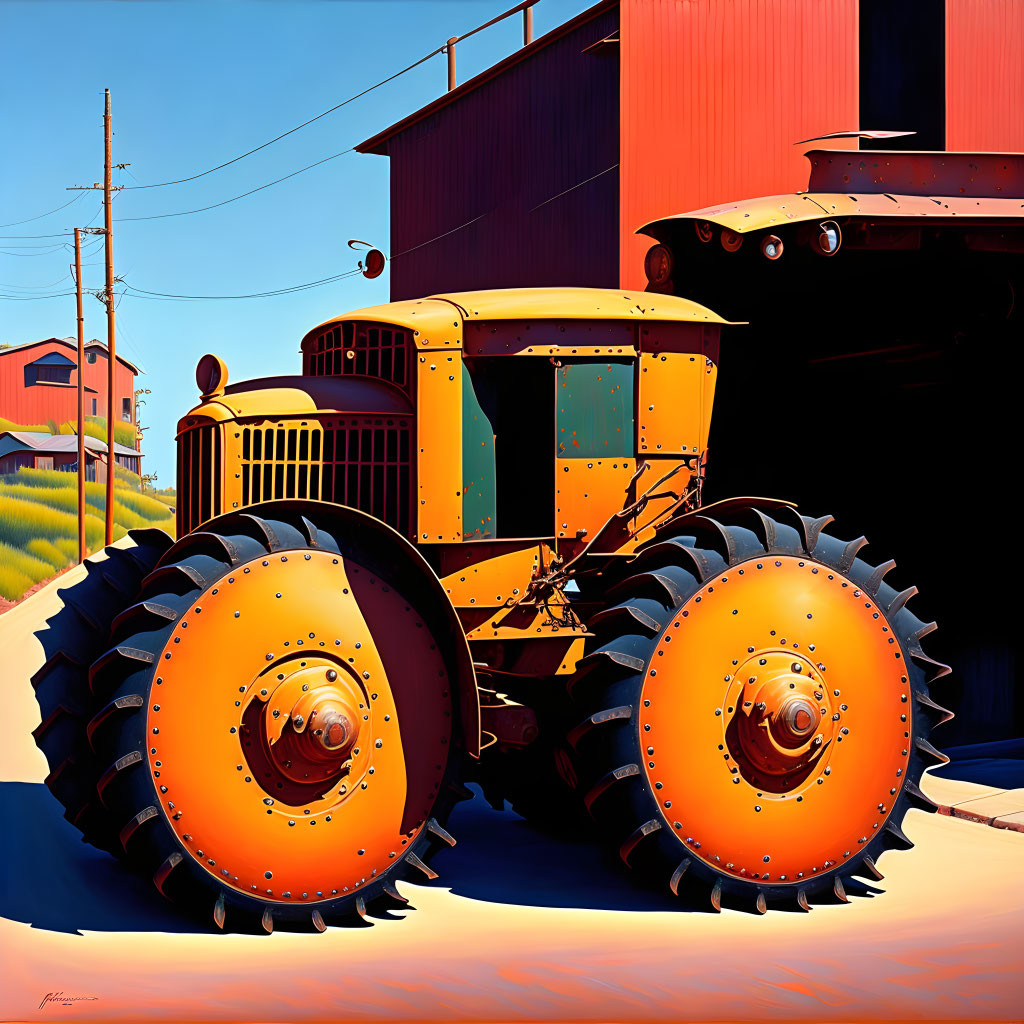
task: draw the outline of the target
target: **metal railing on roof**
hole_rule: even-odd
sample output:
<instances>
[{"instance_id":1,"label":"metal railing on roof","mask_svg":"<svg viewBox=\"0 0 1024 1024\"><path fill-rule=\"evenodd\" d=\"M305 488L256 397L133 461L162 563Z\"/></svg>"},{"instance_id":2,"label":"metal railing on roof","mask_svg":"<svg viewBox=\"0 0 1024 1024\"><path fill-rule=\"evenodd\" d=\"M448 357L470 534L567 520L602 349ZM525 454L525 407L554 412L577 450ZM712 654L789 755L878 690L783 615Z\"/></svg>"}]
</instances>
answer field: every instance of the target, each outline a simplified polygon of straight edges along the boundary
<instances>
[{"instance_id":1,"label":"metal railing on roof","mask_svg":"<svg viewBox=\"0 0 1024 1024\"><path fill-rule=\"evenodd\" d=\"M540 0L525 0L512 8L485 23L462 35L449 38L442 50L447 54L448 78L448 91L456 89L455 45L459 42L520 12L523 14L523 46L529 45L533 40L533 8Z\"/></svg>"}]
</instances>

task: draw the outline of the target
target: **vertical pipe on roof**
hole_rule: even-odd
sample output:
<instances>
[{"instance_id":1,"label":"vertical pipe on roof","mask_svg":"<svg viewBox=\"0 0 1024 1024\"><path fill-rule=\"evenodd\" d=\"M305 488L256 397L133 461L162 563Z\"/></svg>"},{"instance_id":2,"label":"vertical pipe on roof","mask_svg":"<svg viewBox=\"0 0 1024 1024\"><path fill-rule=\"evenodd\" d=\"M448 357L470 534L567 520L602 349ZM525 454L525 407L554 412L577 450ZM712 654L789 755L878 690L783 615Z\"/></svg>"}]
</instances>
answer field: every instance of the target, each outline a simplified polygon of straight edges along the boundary
<instances>
[{"instance_id":1,"label":"vertical pipe on roof","mask_svg":"<svg viewBox=\"0 0 1024 1024\"><path fill-rule=\"evenodd\" d=\"M456 88L455 46L459 37L452 37L447 40L446 48L447 58L448 83L447 87L449 92Z\"/></svg>"}]
</instances>

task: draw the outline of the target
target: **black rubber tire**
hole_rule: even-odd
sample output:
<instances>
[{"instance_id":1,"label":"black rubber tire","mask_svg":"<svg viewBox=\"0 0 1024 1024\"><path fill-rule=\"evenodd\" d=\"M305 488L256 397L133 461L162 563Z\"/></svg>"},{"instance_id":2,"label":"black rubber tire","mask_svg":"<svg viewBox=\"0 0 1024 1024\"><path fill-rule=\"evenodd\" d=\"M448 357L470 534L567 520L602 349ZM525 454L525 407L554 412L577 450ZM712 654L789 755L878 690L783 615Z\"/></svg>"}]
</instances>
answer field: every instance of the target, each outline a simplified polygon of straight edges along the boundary
<instances>
[{"instance_id":1,"label":"black rubber tire","mask_svg":"<svg viewBox=\"0 0 1024 1024\"><path fill-rule=\"evenodd\" d=\"M63 606L47 623L47 628L37 632L46 660L32 678L42 722L32 733L48 764L47 787L65 808L65 818L82 832L85 840L120 857L123 852L105 808L97 798L96 785L104 768L95 757L86 734L86 726L98 709L88 686L88 667L109 648L110 627L117 615L133 602L142 582L173 543L171 537L157 529L130 530L133 547L107 547L104 558L86 560L87 577L75 586L59 591Z\"/></svg>"},{"instance_id":2,"label":"black rubber tire","mask_svg":"<svg viewBox=\"0 0 1024 1024\"><path fill-rule=\"evenodd\" d=\"M673 891L695 905L718 910L723 903L763 913L770 906L805 909L812 899L844 900L851 875L880 880L875 862L883 851L913 846L899 827L908 808L936 809L917 787L925 767L948 760L927 742L931 728L953 716L930 699L929 685L950 671L924 654L920 641L935 625L922 622L905 605L917 588L898 592L881 580L893 563L875 567L858 556L865 538L844 542L821 531L831 518L812 520L783 505L760 508L730 503L703 516L687 517L645 546L615 581L589 582L588 599L604 599L605 607L588 625L595 635L571 685L579 722L575 741L580 791L605 841L641 880ZM902 785L884 822L856 857L795 884L776 884L744 879L719 871L694 854L673 826L647 781L637 715L642 685L657 642L680 608L709 580L737 564L777 554L793 555L825 566L871 596L896 635L913 692L909 762Z\"/></svg>"},{"instance_id":3,"label":"black rubber tire","mask_svg":"<svg viewBox=\"0 0 1024 1024\"><path fill-rule=\"evenodd\" d=\"M318 549L356 558L383 581L393 582L438 637L437 610L422 607L423 596L409 594L408 569L371 550L361 549L359 536L332 536L282 501L219 517L174 544L128 600L88 672L66 679L93 716L86 726L91 752L88 773L77 773L76 787L93 789L92 805L101 807L89 840L122 856L134 871L151 879L164 896L196 918L229 931L263 933L277 929L312 931L330 925L362 924L366 915L386 913L405 904L394 885L397 880L436 877L428 863L437 850L455 842L443 828L454 804L473 795L461 784L463 749L459 722L455 722L448 761L430 821L387 869L355 891L331 899L291 903L261 900L224 885L197 864L174 833L151 773L144 768L148 743L146 721L155 674L154 662L173 631L180 615L230 571L268 553Z\"/></svg>"}]
</instances>

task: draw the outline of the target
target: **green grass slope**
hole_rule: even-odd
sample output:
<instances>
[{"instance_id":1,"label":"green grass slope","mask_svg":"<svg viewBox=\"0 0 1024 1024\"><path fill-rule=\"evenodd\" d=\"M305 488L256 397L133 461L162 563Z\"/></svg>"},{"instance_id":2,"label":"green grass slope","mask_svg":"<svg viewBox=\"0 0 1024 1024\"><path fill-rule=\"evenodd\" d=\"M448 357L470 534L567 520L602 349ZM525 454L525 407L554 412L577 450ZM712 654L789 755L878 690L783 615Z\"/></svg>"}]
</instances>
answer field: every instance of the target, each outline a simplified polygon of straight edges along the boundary
<instances>
[{"instance_id":1,"label":"green grass slope","mask_svg":"<svg viewBox=\"0 0 1024 1024\"><path fill-rule=\"evenodd\" d=\"M52 576L78 559L77 474L52 470L23 469L16 473L0 476L0 596L10 601L18 600L30 587ZM138 490L138 477L118 470L114 502L114 540L120 539L132 528L155 527L174 535L174 517L166 500L159 500ZM89 554L101 548L104 540L105 484L86 483L86 540Z\"/></svg>"}]
</instances>

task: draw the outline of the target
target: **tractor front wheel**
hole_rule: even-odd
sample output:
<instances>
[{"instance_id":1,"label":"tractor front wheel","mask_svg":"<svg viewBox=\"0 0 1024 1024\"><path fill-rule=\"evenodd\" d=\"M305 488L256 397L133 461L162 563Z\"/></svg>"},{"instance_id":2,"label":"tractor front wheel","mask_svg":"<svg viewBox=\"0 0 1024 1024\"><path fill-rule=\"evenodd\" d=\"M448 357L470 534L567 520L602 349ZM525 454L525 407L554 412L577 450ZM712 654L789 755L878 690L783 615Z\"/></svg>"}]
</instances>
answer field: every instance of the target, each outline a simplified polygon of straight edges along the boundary
<instances>
[{"instance_id":1,"label":"tractor front wheel","mask_svg":"<svg viewBox=\"0 0 1024 1024\"><path fill-rule=\"evenodd\" d=\"M327 924L359 920L377 900L381 909L404 903L394 881L437 877L427 862L436 848L455 843L443 825L463 789L458 783L462 746L457 697L457 654L415 581L418 567L396 558L397 537L383 550L370 543L375 531L360 531L361 513L319 528L282 502L220 517L175 544L146 578L132 603L115 619L109 646L87 672L92 713L85 730L88 744L102 770L95 787L109 830L102 845L115 846L172 901L228 930L324 929Z\"/></svg>"}]
</instances>

